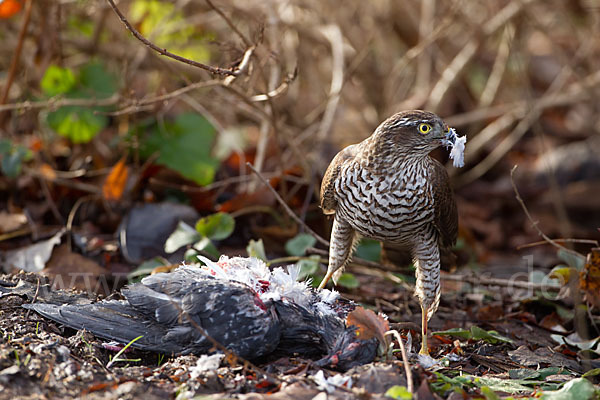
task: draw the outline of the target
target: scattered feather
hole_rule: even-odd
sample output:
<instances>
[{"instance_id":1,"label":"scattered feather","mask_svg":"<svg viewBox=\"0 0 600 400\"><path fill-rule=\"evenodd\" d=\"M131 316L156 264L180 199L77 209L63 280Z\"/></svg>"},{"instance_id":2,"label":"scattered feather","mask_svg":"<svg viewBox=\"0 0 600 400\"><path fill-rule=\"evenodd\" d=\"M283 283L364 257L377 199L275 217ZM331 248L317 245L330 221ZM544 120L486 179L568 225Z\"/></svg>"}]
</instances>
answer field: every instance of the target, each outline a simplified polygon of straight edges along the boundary
<instances>
[{"instance_id":1,"label":"scattered feather","mask_svg":"<svg viewBox=\"0 0 600 400\"><path fill-rule=\"evenodd\" d=\"M417 359L419 364L425 369L431 368L439 364L439 360L437 360L428 355L420 354L418 354Z\"/></svg>"},{"instance_id":2,"label":"scattered feather","mask_svg":"<svg viewBox=\"0 0 600 400\"><path fill-rule=\"evenodd\" d=\"M197 361L196 366L190 367L190 374L192 379L198 378L203 372L207 371L216 370L220 365L221 361L224 357L224 354L218 353L211 355L202 355Z\"/></svg>"},{"instance_id":3,"label":"scattered feather","mask_svg":"<svg viewBox=\"0 0 600 400\"><path fill-rule=\"evenodd\" d=\"M466 136L459 137L454 129L455 128L450 128L445 139L443 139L443 143L447 148L451 148L450 157L453 161L453 167L464 167L464 153L466 141L467 140Z\"/></svg>"},{"instance_id":4,"label":"scattered feather","mask_svg":"<svg viewBox=\"0 0 600 400\"><path fill-rule=\"evenodd\" d=\"M353 386L352 377L339 374L334 375L328 378L325 378L323 370L319 370L314 376L313 374L313 379L317 385L319 389L325 391L330 394L334 392L340 387L345 387L349 389Z\"/></svg>"}]
</instances>

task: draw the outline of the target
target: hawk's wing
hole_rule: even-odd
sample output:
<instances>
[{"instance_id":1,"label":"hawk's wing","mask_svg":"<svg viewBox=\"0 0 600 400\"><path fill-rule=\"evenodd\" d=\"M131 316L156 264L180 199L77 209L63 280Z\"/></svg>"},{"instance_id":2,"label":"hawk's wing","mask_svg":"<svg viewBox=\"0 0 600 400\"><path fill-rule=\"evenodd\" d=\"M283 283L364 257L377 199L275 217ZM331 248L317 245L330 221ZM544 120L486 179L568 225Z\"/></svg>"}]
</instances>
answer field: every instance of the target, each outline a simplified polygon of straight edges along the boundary
<instances>
[{"instance_id":1,"label":"hawk's wing","mask_svg":"<svg viewBox=\"0 0 600 400\"><path fill-rule=\"evenodd\" d=\"M338 178L342 167L345 163L354 159L357 151L356 149L356 145L350 145L337 154L329 165L323 178L320 194L321 203L321 207L324 213L329 215L335 213L337 204L335 193L335 182Z\"/></svg>"},{"instance_id":2,"label":"hawk's wing","mask_svg":"<svg viewBox=\"0 0 600 400\"><path fill-rule=\"evenodd\" d=\"M457 208L452 189L450 185L450 179L444 166L437 161L433 160L429 173L433 189L434 209L434 224L440 235L441 243L445 246L449 247L455 244L458 233L458 217Z\"/></svg>"}]
</instances>

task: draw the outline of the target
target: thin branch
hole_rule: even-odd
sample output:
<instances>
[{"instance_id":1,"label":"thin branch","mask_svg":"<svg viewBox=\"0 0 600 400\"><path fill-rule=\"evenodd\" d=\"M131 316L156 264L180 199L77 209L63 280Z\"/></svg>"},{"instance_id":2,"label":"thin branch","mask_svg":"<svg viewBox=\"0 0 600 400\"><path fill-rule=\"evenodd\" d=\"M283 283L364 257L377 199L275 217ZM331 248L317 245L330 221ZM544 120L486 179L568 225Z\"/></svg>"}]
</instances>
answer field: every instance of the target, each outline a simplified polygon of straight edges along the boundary
<instances>
[{"instance_id":1,"label":"thin branch","mask_svg":"<svg viewBox=\"0 0 600 400\"><path fill-rule=\"evenodd\" d=\"M198 193L207 192L211 190L234 184L245 183L252 179L252 175L238 175L240 176L235 176L218 181L212 183L202 187L163 181L162 181L154 177L149 178L149 184L156 185L163 187L173 188L188 193ZM305 181L301 179L290 175L282 176L284 180L295 183L304 183ZM280 174L272 173L264 174L268 180L273 177L280 176Z\"/></svg>"},{"instance_id":2,"label":"thin branch","mask_svg":"<svg viewBox=\"0 0 600 400\"><path fill-rule=\"evenodd\" d=\"M65 106L99 107L104 106L109 106L117 104L120 99L119 94L115 94L110 97L103 99L63 98L56 96L44 101L26 101L18 103L0 105L0 112L8 110L24 110L48 108L48 109L53 110Z\"/></svg>"},{"instance_id":3,"label":"thin branch","mask_svg":"<svg viewBox=\"0 0 600 400\"><path fill-rule=\"evenodd\" d=\"M444 70L440 78L436 83L430 94L428 102L427 108L436 111L440 104L457 78L464 69L471 61L482 44L484 39L492 35L503 26L511 21L531 0L523 0L518 2L510 2L484 24L481 34L477 34L465 44L459 52Z\"/></svg>"},{"instance_id":4,"label":"thin branch","mask_svg":"<svg viewBox=\"0 0 600 400\"><path fill-rule=\"evenodd\" d=\"M565 238L561 238L557 239L552 239L557 243L575 243L588 244L595 245L596 247L600 246L599 242L597 240L587 239ZM549 243L544 240L525 244L517 246L516 249L519 250L526 248L534 247Z\"/></svg>"},{"instance_id":5,"label":"thin branch","mask_svg":"<svg viewBox=\"0 0 600 400\"><path fill-rule=\"evenodd\" d=\"M141 108L159 102L164 102L182 95L193 90L214 86L221 85L220 80L210 80L208 81L197 82L175 90L171 92L162 95L149 97L150 98L143 98L140 100L133 100L130 105L128 105L118 111L107 113L107 115L114 116L133 113L144 110Z\"/></svg>"},{"instance_id":6,"label":"thin branch","mask_svg":"<svg viewBox=\"0 0 600 400\"><path fill-rule=\"evenodd\" d=\"M17 45L14 51L7 77L6 82L2 96L0 99L0 105L5 104L8 98L11 86L14 80L22 51L23 44L25 36L30 19L32 8L33 0L27 0L25 7L25 12L19 33ZM1 126L3 117L0 121ZM4 110L0 110L0 112Z\"/></svg>"},{"instance_id":7,"label":"thin branch","mask_svg":"<svg viewBox=\"0 0 600 400\"><path fill-rule=\"evenodd\" d=\"M183 63L205 70L211 73L226 76L238 76L241 72L240 68L234 70L211 66L174 54L163 48L161 48L151 42L143 36L135 29L121 12L115 4L113 0L106 0L128 30L141 42L148 47L160 54Z\"/></svg>"},{"instance_id":8,"label":"thin branch","mask_svg":"<svg viewBox=\"0 0 600 400\"><path fill-rule=\"evenodd\" d=\"M74 180L59 178L50 178L41 172L37 169L25 167L24 169L26 174L40 178L46 181L49 181L55 184L72 188L93 194L102 194L101 189L94 185Z\"/></svg>"},{"instance_id":9,"label":"thin branch","mask_svg":"<svg viewBox=\"0 0 600 400\"><path fill-rule=\"evenodd\" d=\"M297 66L292 73L287 75L281 84L275 89L268 92L264 94L260 94L250 97L250 101L257 102L267 101L271 98L277 97L286 91L290 83L294 81L297 76Z\"/></svg>"},{"instance_id":10,"label":"thin branch","mask_svg":"<svg viewBox=\"0 0 600 400\"><path fill-rule=\"evenodd\" d=\"M340 98L340 96L344 81L344 66L343 37L340 28L336 25L329 25L323 28L321 32L330 43L332 54L332 72L329 96L323 117L316 136L317 142L322 142L330 131Z\"/></svg>"},{"instance_id":11,"label":"thin branch","mask_svg":"<svg viewBox=\"0 0 600 400\"><path fill-rule=\"evenodd\" d=\"M452 281L469 283L474 285L491 286L497 286L513 288L537 290L544 290L559 291L561 287L554 285L545 284L526 281L517 281L509 279L495 278L488 278L480 276L462 275L448 275L442 274L441 279L445 281Z\"/></svg>"},{"instance_id":12,"label":"thin branch","mask_svg":"<svg viewBox=\"0 0 600 400\"><path fill-rule=\"evenodd\" d=\"M285 202L277 192L270 184L252 164L248 162L246 165L256 174L263 184L267 186L274 196L291 218L293 219L301 226L319 242L328 247L330 242L323 238L315 232L303 221L297 216L294 212Z\"/></svg>"},{"instance_id":13,"label":"thin branch","mask_svg":"<svg viewBox=\"0 0 600 400\"><path fill-rule=\"evenodd\" d=\"M539 221L534 221L517 188L516 184L514 180L514 173L517 168L516 164L511 170L510 179L511 177L511 183L516 196L516 198L533 227L544 240L556 248L562 250L571 254L579 258L584 258L581 254L573 250L567 248L558 243L554 240L549 237L540 229L538 225Z\"/></svg>"},{"instance_id":14,"label":"thin branch","mask_svg":"<svg viewBox=\"0 0 600 400\"><path fill-rule=\"evenodd\" d=\"M221 16L221 17L227 24L241 39L246 47L251 47L252 45L250 41L246 38L226 15L209 0L205 0L208 5L216 12Z\"/></svg>"}]
</instances>

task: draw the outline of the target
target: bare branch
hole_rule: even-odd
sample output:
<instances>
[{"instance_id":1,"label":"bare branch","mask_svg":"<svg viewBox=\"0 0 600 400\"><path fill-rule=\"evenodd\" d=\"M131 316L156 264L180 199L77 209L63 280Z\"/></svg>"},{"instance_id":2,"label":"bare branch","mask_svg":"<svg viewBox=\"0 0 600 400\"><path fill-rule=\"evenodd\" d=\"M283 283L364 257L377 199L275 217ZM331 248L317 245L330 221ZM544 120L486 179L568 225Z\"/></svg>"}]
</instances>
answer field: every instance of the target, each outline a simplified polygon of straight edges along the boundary
<instances>
[{"instance_id":1,"label":"bare branch","mask_svg":"<svg viewBox=\"0 0 600 400\"><path fill-rule=\"evenodd\" d=\"M529 211L520 195L514 180L514 173L517 168L516 164L511 170L511 183L516 196L516 198L532 225L541 237L547 242L558 249L569 253L579 258L585 258L581 254L573 250L567 248L557 242L549 237L540 229L538 225L539 221L534 221Z\"/></svg>"},{"instance_id":2,"label":"bare branch","mask_svg":"<svg viewBox=\"0 0 600 400\"><path fill-rule=\"evenodd\" d=\"M233 70L231 69L225 69L220 67L216 67L197 62L181 56L172 53L165 49L162 49L144 37L135 29L121 12L115 4L113 0L106 0L118 16L121 21L125 26L138 40L151 49L160 54L178 61L207 71L214 74L226 76L237 76L242 72L238 69Z\"/></svg>"},{"instance_id":3,"label":"bare branch","mask_svg":"<svg viewBox=\"0 0 600 400\"><path fill-rule=\"evenodd\" d=\"M32 8L33 0L27 0L25 7L25 13L19 33L17 45L14 51L7 77L5 86L1 97L0 98L0 105L6 104L7 99L17 70L25 36L30 19ZM3 118L0 118L0 125L2 125Z\"/></svg>"},{"instance_id":4,"label":"bare branch","mask_svg":"<svg viewBox=\"0 0 600 400\"><path fill-rule=\"evenodd\" d=\"M213 4L211 0L205 0L208 5L216 12L221 16L221 17L234 32L241 38L243 42L246 47L252 47L252 45L250 41L246 38L226 15L218 8Z\"/></svg>"},{"instance_id":5,"label":"bare branch","mask_svg":"<svg viewBox=\"0 0 600 400\"><path fill-rule=\"evenodd\" d=\"M324 245L328 247L330 242L323 238L315 232L303 221L297 216L294 212L285 202L277 192L270 184L261 174L250 162L245 164L256 174L263 184L267 186L268 188L273 194L282 207L283 207L290 217L293 219L318 241Z\"/></svg>"}]
</instances>

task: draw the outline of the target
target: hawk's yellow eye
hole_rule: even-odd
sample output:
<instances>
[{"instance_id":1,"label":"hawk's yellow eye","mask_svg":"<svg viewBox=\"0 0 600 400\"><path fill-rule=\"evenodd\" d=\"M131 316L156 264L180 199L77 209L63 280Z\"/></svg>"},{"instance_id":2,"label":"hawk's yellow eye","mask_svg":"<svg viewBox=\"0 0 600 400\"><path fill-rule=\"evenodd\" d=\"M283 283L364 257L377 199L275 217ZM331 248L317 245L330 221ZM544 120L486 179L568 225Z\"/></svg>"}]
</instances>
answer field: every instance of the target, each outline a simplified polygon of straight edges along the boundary
<instances>
[{"instance_id":1,"label":"hawk's yellow eye","mask_svg":"<svg viewBox=\"0 0 600 400\"><path fill-rule=\"evenodd\" d=\"M423 134L426 134L430 132L432 128L431 125L424 123L420 123L418 127L419 132Z\"/></svg>"}]
</instances>

